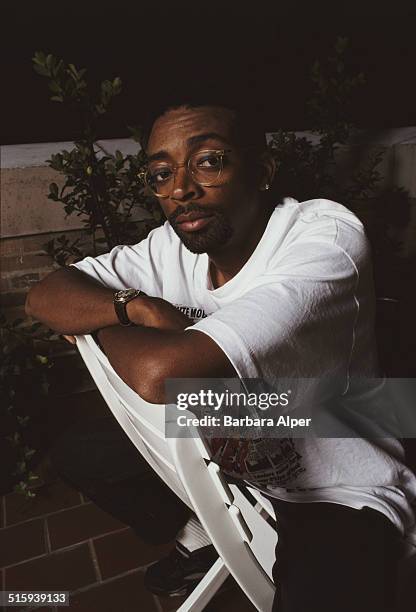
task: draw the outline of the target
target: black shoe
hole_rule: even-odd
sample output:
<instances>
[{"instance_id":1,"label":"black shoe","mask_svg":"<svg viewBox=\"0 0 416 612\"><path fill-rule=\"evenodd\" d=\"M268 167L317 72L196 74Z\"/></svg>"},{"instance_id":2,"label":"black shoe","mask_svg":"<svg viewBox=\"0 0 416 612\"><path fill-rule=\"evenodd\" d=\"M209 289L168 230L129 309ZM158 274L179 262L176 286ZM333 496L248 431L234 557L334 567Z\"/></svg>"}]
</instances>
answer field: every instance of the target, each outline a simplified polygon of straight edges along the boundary
<instances>
[{"instance_id":1,"label":"black shoe","mask_svg":"<svg viewBox=\"0 0 416 612\"><path fill-rule=\"evenodd\" d=\"M145 587L151 592L157 595L166 596L180 596L185 595L191 592L208 571L217 559L218 555L213 545L209 545L198 549L192 552L188 551L184 546L177 542L175 548L170 552L168 556L160 560L148 567L145 574L144 581Z\"/></svg>"}]
</instances>

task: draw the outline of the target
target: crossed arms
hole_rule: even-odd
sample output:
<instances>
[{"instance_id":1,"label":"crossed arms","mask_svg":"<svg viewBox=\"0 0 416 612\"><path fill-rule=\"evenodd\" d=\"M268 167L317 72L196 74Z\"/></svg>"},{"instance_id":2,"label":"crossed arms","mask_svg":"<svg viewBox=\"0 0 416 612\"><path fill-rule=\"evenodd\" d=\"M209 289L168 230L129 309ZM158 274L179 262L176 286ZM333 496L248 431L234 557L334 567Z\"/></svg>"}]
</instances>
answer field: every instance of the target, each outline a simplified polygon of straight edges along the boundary
<instances>
[{"instance_id":1,"label":"crossed arms","mask_svg":"<svg viewBox=\"0 0 416 612\"><path fill-rule=\"evenodd\" d=\"M65 268L52 273L30 290L26 303L26 313L43 322L56 332L67 335L87 334L98 330L99 339L111 364L123 380L146 401L153 403L165 403L165 379L172 378L234 377L236 373L228 358L217 344L208 335L196 330L186 330L193 322L168 302L160 298L142 296L128 303L127 310L129 317L138 327L123 327L119 325L113 304L113 290L104 287L76 268Z\"/></svg>"}]
</instances>

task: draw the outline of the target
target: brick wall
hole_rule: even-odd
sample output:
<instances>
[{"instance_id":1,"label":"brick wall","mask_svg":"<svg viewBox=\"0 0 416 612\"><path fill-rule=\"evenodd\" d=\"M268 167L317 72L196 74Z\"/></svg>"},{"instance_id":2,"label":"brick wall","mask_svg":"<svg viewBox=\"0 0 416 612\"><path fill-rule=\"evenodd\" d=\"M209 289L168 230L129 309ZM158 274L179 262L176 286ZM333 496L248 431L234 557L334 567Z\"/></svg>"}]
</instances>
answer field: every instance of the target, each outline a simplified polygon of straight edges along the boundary
<instances>
[{"instance_id":1,"label":"brick wall","mask_svg":"<svg viewBox=\"0 0 416 612\"><path fill-rule=\"evenodd\" d=\"M35 235L11 237L2 239L0 247L1 275L0 283L1 293L0 304L9 319L24 316L24 305L26 294L29 288L59 266L45 252L44 246L46 242L61 235L63 232L49 232ZM75 238L82 235L82 230L71 230L64 233L68 236Z\"/></svg>"}]
</instances>

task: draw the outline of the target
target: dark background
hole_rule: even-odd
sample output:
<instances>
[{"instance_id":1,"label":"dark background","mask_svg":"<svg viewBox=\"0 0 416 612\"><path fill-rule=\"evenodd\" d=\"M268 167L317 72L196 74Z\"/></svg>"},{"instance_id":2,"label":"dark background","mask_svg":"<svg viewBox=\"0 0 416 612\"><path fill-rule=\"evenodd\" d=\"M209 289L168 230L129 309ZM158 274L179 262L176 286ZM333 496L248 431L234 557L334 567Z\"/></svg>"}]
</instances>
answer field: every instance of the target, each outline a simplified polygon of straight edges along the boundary
<instances>
[{"instance_id":1,"label":"dark background","mask_svg":"<svg viewBox=\"0 0 416 612\"><path fill-rule=\"evenodd\" d=\"M98 130L101 138L129 136L127 125L140 124L143 114L161 99L181 90L221 87L262 107L268 129L309 127L305 104L311 92L309 72L314 59L327 57L338 35L351 39L347 60L349 68L366 73L367 82L353 106L352 118L358 126L378 129L416 124L415 68L416 62L416 3L401 0L384 5L379 2L308 2L292 1L288 7L282 2L218 0L188 3L162 0L145 3L135 0L107 3L84 0L61 3L56 1L22 2L2 8L3 33L2 110L2 144L68 140L76 137L77 121L59 104L49 102L46 81L33 72L31 58L36 50L49 52L79 67L87 67L91 82L120 75L123 81L123 93L116 101L110 118L103 118Z\"/></svg>"}]
</instances>

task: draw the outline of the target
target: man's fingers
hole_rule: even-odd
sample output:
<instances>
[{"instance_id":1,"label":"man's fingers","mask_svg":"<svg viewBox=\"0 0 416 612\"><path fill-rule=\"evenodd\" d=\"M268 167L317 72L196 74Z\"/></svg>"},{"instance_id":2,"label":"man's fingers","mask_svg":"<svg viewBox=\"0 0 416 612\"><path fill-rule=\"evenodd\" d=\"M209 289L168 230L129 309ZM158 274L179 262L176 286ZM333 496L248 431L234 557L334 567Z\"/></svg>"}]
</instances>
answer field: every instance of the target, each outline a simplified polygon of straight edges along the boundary
<instances>
[{"instance_id":1,"label":"man's fingers","mask_svg":"<svg viewBox=\"0 0 416 612\"><path fill-rule=\"evenodd\" d=\"M62 335L63 338L70 343L75 345L76 344L76 340L75 336L69 335Z\"/></svg>"}]
</instances>

